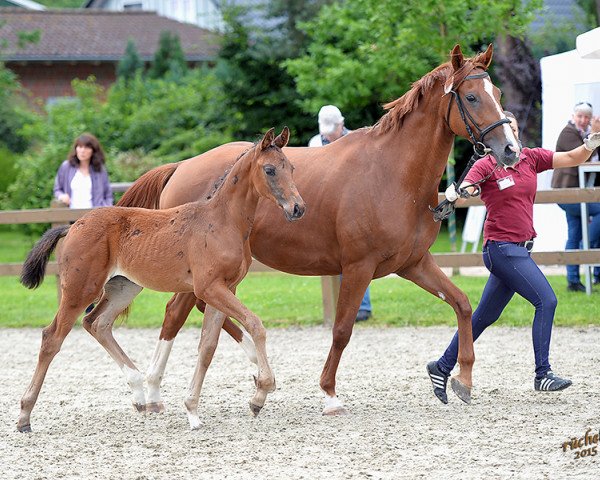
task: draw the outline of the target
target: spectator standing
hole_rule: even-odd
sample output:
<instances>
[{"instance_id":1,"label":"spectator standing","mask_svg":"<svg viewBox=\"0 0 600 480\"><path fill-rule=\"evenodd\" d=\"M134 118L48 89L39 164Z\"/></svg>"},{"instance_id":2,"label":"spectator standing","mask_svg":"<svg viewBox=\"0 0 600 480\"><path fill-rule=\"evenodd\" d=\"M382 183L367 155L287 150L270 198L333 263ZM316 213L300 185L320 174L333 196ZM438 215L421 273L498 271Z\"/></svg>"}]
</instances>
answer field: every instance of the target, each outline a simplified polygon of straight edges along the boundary
<instances>
[{"instance_id":1,"label":"spectator standing","mask_svg":"<svg viewBox=\"0 0 600 480\"><path fill-rule=\"evenodd\" d=\"M84 133L75 140L66 160L59 167L54 184L54 197L72 208L89 208L113 205L113 198L108 176L105 166L105 157L104 152L97 138L89 133Z\"/></svg>"},{"instance_id":2,"label":"spectator standing","mask_svg":"<svg viewBox=\"0 0 600 480\"><path fill-rule=\"evenodd\" d=\"M314 147L323 146L335 141L349 133L349 131L344 124L344 119L339 108L333 105L325 105L320 110L318 116L319 134L315 135L309 142L308 147ZM369 319L372 315L372 308L370 298L370 288L368 286L361 302L356 318L356 322L365 321Z\"/></svg>"},{"instance_id":3,"label":"spectator standing","mask_svg":"<svg viewBox=\"0 0 600 480\"><path fill-rule=\"evenodd\" d=\"M592 132L600 131L600 117L593 117L592 104L585 102L580 102L575 105L572 118L560 133L556 146L556 152L565 152L583 145L585 138ZM565 250L574 250L582 248L582 224L580 204L557 204L565 211L568 229L568 235ZM555 188L578 188L579 184L578 167L568 168L554 170L551 186ZM600 244L600 203L588 203L587 207L591 222L588 229L591 248L598 248ZM568 291L585 292L585 286L581 283L579 265L567 265L567 287ZM598 284L600 280L600 267L594 267L594 283ZM593 186L596 174L591 172L587 186ZM593 153L589 161L598 162L598 148Z\"/></svg>"}]
</instances>

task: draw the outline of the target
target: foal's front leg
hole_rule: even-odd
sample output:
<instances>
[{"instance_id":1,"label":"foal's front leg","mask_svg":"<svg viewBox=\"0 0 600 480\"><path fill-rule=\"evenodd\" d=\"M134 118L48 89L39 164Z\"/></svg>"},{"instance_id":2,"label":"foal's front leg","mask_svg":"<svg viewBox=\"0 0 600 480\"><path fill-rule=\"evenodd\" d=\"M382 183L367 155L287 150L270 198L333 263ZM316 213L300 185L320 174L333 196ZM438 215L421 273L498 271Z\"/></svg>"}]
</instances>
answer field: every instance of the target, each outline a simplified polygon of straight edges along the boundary
<instances>
[{"instance_id":1,"label":"foal's front leg","mask_svg":"<svg viewBox=\"0 0 600 480\"><path fill-rule=\"evenodd\" d=\"M226 317L219 311L207 305L205 311L202 327L201 336L198 348L198 359L193 378L190 387L188 397L184 402L188 413L188 419L192 430L200 429L200 421L197 410L198 406L199 398L206 372L211 362L218 343L221 328Z\"/></svg>"},{"instance_id":2,"label":"foal's front leg","mask_svg":"<svg viewBox=\"0 0 600 480\"><path fill-rule=\"evenodd\" d=\"M250 407L254 415L258 415L264 404L269 393L275 390L275 379L269 364L266 352L266 331L259 317L249 310L229 289L223 282L215 282L204 289L199 286L195 286L196 296L226 315L239 321L251 336L255 344L259 371L255 382L257 390L250 402Z\"/></svg>"}]
</instances>

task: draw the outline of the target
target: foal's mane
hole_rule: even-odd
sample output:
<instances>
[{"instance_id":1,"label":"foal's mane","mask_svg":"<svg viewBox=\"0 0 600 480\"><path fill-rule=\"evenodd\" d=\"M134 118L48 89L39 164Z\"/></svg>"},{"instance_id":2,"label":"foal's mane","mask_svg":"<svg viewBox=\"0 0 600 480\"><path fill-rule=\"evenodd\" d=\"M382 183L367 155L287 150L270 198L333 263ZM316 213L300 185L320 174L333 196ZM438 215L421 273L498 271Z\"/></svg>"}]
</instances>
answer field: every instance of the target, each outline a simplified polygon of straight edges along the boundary
<instances>
[{"instance_id":1,"label":"foal's mane","mask_svg":"<svg viewBox=\"0 0 600 480\"><path fill-rule=\"evenodd\" d=\"M384 105L383 108L389 111L371 128L378 133L386 133L393 130L397 130L401 128L403 123L404 117L416 109L420 99L432 90L437 82L444 83L452 73L452 66L449 61L437 67L412 84L411 89L399 98ZM454 88L456 88L473 69L479 67L486 71L486 67L480 59L483 53L479 53L473 59L465 59L464 64L453 74L454 78Z\"/></svg>"}]
</instances>

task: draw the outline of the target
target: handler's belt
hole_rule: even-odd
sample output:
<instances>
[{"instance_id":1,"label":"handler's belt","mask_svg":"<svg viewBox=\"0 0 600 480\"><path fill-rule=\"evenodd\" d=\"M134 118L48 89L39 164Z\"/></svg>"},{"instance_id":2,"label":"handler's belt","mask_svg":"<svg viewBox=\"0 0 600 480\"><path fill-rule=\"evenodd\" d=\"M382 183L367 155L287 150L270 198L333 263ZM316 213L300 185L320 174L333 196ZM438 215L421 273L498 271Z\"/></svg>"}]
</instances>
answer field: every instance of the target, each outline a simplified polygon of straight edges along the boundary
<instances>
[{"instance_id":1,"label":"handler's belt","mask_svg":"<svg viewBox=\"0 0 600 480\"><path fill-rule=\"evenodd\" d=\"M534 243L534 240L532 239L529 240L520 242L513 242L518 246L524 247L529 251L531 251L533 247Z\"/></svg>"}]
</instances>

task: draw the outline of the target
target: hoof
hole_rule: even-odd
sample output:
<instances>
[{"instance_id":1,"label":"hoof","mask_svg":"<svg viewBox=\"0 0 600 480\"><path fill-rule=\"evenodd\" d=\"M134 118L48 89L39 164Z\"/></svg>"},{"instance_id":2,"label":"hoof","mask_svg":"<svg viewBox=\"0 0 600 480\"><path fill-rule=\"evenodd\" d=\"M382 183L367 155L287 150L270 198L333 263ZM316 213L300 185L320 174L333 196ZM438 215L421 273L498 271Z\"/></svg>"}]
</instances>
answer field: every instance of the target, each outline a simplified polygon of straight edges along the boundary
<instances>
[{"instance_id":1,"label":"hoof","mask_svg":"<svg viewBox=\"0 0 600 480\"><path fill-rule=\"evenodd\" d=\"M148 413L153 413L160 414L165 412L165 407L163 402L152 402L145 405L145 411Z\"/></svg>"},{"instance_id":2,"label":"hoof","mask_svg":"<svg viewBox=\"0 0 600 480\"><path fill-rule=\"evenodd\" d=\"M464 402L471 405L471 387L467 386L454 377L451 377L451 387L455 394Z\"/></svg>"},{"instance_id":3,"label":"hoof","mask_svg":"<svg viewBox=\"0 0 600 480\"><path fill-rule=\"evenodd\" d=\"M17 426L18 431L22 433L28 433L32 432L31 425L29 424L25 424L27 425Z\"/></svg>"},{"instance_id":4,"label":"hoof","mask_svg":"<svg viewBox=\"0 0 600 480\"><path fill-rule=\"evenodd\" d=\"M344 407L343 406L339 406L337 407L329 408L325 408L322 413L322 415L327 416L340 416L349 415L349 411Z\"/></svg>"},{"instance_id":5,"label":"hoof","mask_svg":"<svg viewBox=\"0 0 600 480\"><path fill-rule=\"evenodd\" d=\"M260 412L262 408L262 406L260 406L256 405L251 402L249 402L249 405L252 413L256 418Z\"/></svg>"},{"instance_id":6,"label":"hoof","mask_svg":"<svg viewBox=\"0 0 600 480\"><path fill-rule=\"evenodd\" d=\"M146 411L146 405L137 403L133 403L133 406L137 412L141 413L145 413Z\"/></svg>"}]
</instances>

